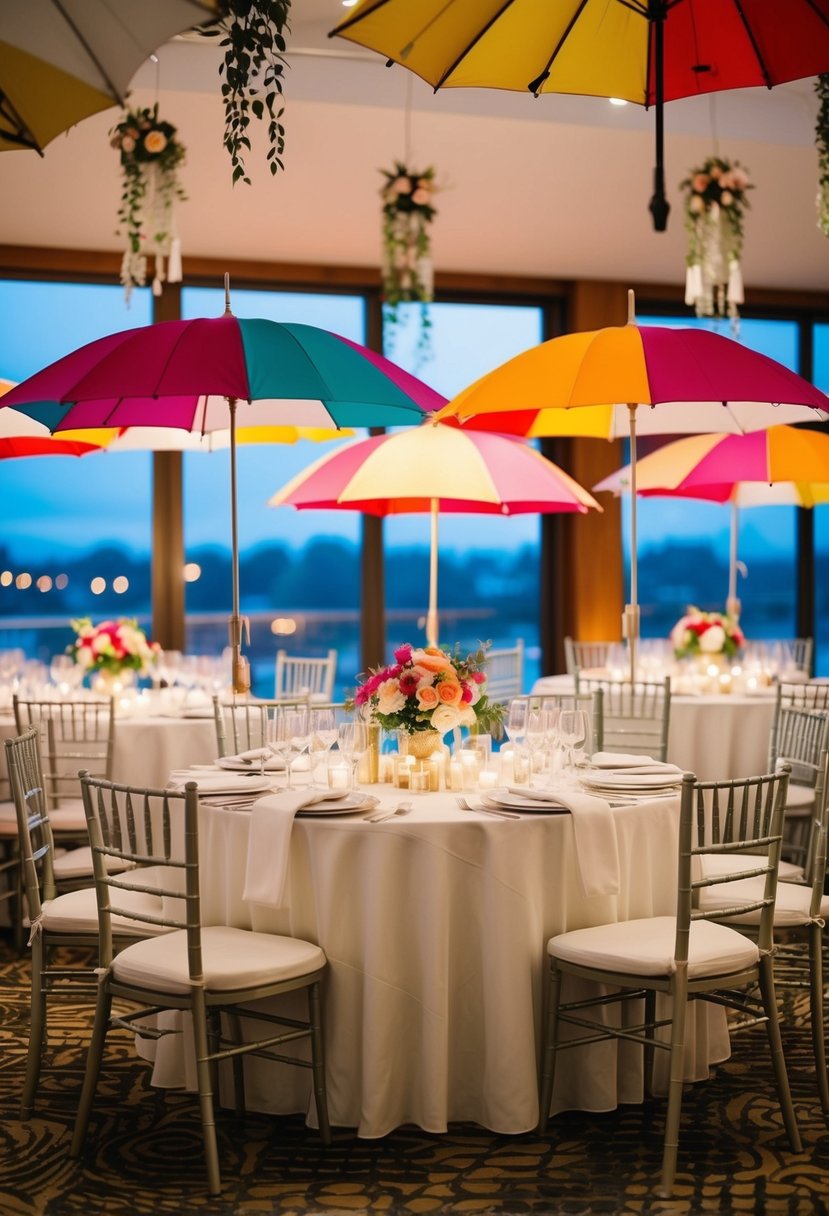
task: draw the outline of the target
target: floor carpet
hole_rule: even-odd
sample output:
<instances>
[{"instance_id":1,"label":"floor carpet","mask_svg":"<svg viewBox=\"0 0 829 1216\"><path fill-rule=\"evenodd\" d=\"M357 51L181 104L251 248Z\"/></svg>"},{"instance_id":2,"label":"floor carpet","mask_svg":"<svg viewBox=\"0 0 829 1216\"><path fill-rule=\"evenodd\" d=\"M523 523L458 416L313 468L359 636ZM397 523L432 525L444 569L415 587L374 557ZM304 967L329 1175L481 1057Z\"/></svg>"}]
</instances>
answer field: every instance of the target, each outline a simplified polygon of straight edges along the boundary
<instances>
[{"instance_id":1,"label":"floor carpet","mask_svg":"<svg viewBox=\"0 0 829 1216\"><path fill-rule=\"evenodd\" d=\"M17 1119L28 1024L29 964L0 942L0 1213L4 1216L151 1216L166 1213L196 1213L208 1216L285 1216L290 1213L383 1213L390 1216L424 1213L546 1213L565 1216L612 1214L824 1214L829 1212L829 1133L817 1102L807 1033L796 1008L788 1011L783 1037L804 1145L801 1155L788 1153L770 1077L764 1031L744 1031L735 1040L733 1057L705 1083L688 1087L684 1100L677 1187L672 1200L657 1199L664 1107L658 1101L601 1115L571 1114L556 1117L546 1135L501 1136L471 1125L454 1125L446 1135L431 1135L407 1126L378 1141L359 1140L349 1129L335 1129L333 1145L326 1151L300 1118L219 1115L219 1140L224 1189L221 1199L207 1196L196 1105L191 1096L152 1090L147 1065L137 1059L127 1036L113 1035L107 1052L84 1161L68 1161L67 1153L88 1038L89 1006L61 1001L50 1018L50 1043L34 1117L25 1125Z\"/></svg>"}]
</instances>

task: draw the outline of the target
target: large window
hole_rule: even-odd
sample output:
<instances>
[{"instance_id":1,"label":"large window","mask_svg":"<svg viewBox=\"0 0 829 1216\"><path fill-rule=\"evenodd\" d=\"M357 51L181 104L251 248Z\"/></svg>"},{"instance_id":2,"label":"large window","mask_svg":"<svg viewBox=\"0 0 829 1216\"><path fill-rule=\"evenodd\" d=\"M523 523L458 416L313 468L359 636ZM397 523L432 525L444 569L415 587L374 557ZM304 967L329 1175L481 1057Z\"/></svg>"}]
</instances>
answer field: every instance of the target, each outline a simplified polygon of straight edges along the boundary
<instances>
[{"instance_id":1,"label":"large window","mask_svg":"<svg viewBox=\"0 0 829 1216\"><path fill-rule=\"evenodd\" d=\"M511 646L520 636L526 643L525 683L528 689L539 672L539 572L540 528L538 515L519 515L509 518L474 514L446 515L440 521L438 601L441 642L473 647L481 640L491 640L494 647ZM401 326L386 327L386 345L391 337L391 357L448 397L512 356L544 339L542 308L526 306L439 303L430 307L429 356L422 360L418 346L418 305L403 306ZM389 650L401 641L421 638L428 598L429 560L429 518L425 515L391 517L385 521L387 632Z\"/></svg>"},{"instance_id":2,"label":"large window","mask_svg":"<svg viewBox=\"0 0 829 1216\"><path fill-rule=\"evenodd\" d=\"M275 652L279 646L301 655L324 655L331 646L339 650L337 694L353 683L360 666L360 515L347 511L298 512L291 508L269 508L268 499L287 481L331 448L331 444L302 440L295 444L239 445L237 463L241 609L251 623L251 645L244 647L252 662L253 691L262 696L273 696ZM216 653L226 642L231 599L230 544L230 480L228 451L187 454L184 459L184 519L188 577L199 576L187 585L187 648L192 651ZM316 325L361 343L365 341L365 306L360 296L249 290L232 293L234 315ZM192 287L182 292L183 317L220 315L225 303L222 291Z\"/></svg>"},{"instance_id":3,"label":"large window","mask_svg":"<svg viewBox=\"0 0 829 1216\"><path fill-rule=\"evenodd\" d=\"M88 614L96 618L114 615L138 616L149 627L150 605L150 456L142 453L94 454L80 458L60 456L0 460L0 499L3 504L3 532L0 541L0 647L22 646L30 656L45 659L71 641L70 618ZM128 310L120 286L0 280L0 330L3 336L0 377L17 382L74 349L108 333L151 322L151 295L148 289L134 291Z\"/></svg>"},{"instance_id":4,"label":"large window","mask_svg":"<svg viewBox=\"0 0 829 1216\"><path fill-rule=\"evenodd\" d=\"M639 498L637 510L639 566L639 594L643 637L665 637L689 603L707 610L724 610L728 589L731 508L687 499ZM738 522L740 572L736 591L742 603L742 624L749 639L791 638L795 635L796 537L796 510L792 507L761 507L742 510ZM743 345L769 355L792 369L798 370L798 325L792 321L742 319L739 338ZM638 318L639 324L718 327L714 321L648 316ZM623 529L627 577L629 573L630 550L629 509L625 503Z\"/></svg>"}]
</instances>

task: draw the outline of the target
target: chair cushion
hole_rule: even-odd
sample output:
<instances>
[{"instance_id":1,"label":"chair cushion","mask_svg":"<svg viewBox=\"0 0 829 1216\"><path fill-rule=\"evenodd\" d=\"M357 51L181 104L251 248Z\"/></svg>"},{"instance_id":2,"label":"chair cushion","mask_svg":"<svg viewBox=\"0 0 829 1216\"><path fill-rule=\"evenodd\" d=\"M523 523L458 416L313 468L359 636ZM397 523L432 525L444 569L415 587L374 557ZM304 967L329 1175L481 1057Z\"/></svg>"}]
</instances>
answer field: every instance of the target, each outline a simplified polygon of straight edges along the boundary
<instances>
[{"instance_id":1,"label":"chair cushion","mask_svg":"<svg viewBox=\"0 0 829 1216\"><path fill-rule=\"evenodd\" d=\"M572 931L549 939L547 950L552 957L583 966L611 972L643 976L667 976L675 972L674 956L676 927L675 917L655 917L615 923ZM715 922L695 921L690 926L688 975L690 979L729 974L753 965L760 959L757 945L736 930Z\"/></svg>"},{"instance_id":2,"label":"chair cushion","mask_svg":"<svg viewBox=\"0 0 829 1216\"><path fill-rule=\"evenodd\" d=\"M82 846L77 848L55 851L53 858L54 873L56 881L79 878L88 876L91 881L93 873L92 852L90 846ZM108 872L117 872L130 869L132 864L119 858L109 857L105 859Z\"/></svg>"},{"instance_id":3,"label":"chair cushion","mask_svg":"<svg viewBox=\"0 0 829 1216\"><path fill-rule=\"evenodd\" d=\"M791 928L809 924L812 891L809 885L780 882L778 886L775 904L774 925L778 928ZM761 875L712 888L702 889L700 893L700 907L704 908L740 906L762 897L764 879ZM729 919L729 923L755 925L759 924L761 914L759 909ZM823 896L818 913L819 917L829 919L829 896Z\"/></svg>"},{"instance_id":4,"label":"chair cushion","mask_svg":"<svg viewBox=\"0 0 829 1216\"><path fill-rule=\"evenodd\" d=\"M219 926L202 928L203 969L207 989L215 991L255 988L274 982L287 981L313 972L326 964L325 953L317 946L302 940ZM183 929L166 935L130 945L113 960L112 972L117 981L166 992L185 993L190 990L187 956L187 936Z\"/></svg>"},{"instance_id":5,"label":"chair cushion","mask_svg":"<svg viewBox=\"0 0 829 1216\"><path fill-rule=\"evenodd\" d=\"M67 799L62 801L58 807L49 810L49 818L53 833L71 831L85 834L87 829L86 819L81 799Z\"/></svg>"},{"instance_id":6,"label":"chair cushion","mask_svg":"<svg viewBox=\"0 0 829 1216\"><path fill-rule=\"evenodd\" d=\"M43 904L43 926L51 932L64 933L90 932L97 936L98 930L97 906L94 886L65 893ZM161 897L139 891L114 891L110 894L113 903L117 897L119 905L145 914L161 917L164 912ZM163 926L134 921L117 915L112 918L113 932L133 936L165 934L168 930ZM150 886L156 883L155 866L123 876L126 883L132 881Z\"/></svg>"}]
</instances>

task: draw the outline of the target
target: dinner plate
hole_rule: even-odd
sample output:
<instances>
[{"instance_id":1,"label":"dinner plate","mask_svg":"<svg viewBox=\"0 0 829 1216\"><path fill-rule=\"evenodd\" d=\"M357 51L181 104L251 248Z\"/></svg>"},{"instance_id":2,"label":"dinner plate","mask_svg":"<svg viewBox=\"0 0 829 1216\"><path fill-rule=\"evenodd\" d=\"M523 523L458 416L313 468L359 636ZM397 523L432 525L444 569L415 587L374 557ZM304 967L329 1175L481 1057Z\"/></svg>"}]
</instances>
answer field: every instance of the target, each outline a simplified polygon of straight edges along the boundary
<instances>
[{"instance_id":1,"label":"dinner plate","mask_svg":"<svg viewBox=\"0 0 829 1216\"><path fill-rule=\"evenodd\" d=\"M330 797L308 806L300 808L297 812L297 816L310 816L346 814L351 814L372 809L377 806L378 800L371 796L358 794L341 797Z\"/></svg>"},{"instance_id":2,"label":"dinner plate","mask_svg":"<svg viewBox=\"0 0 829 1216\"><path fill-rule=\"evenodd\" d=\"M627 772L616 772L604 771L593 776L583 772L579 778L581 786L587 790L651 792L674 792L681 783L682 776L678 772L674 779L663 773L655 774L634 774Z\"/></svg>"},{"instance_id":3,"label":"dinner plate","mask_svg":"<svg viewBox=\"0 0 829 1216\"><path fill-rule=\"evenodd\" d=\"M216 764L219 768L233 772L257 774L261 774L261 761L255 760L247 762L234 756L217 758ZM282 757L274 756L265 760L264 772L284 772L286 763Z\"/></svg>"},{"instance_id":4,"label":"dinner plate","mask_svg":"<svg viewBox=\"0 0 829 1216\"><path fill-rule=\"evenodd\" d=\"M486 793L480 793L481 802L492 807L516 810L531 813L561 814L569 813L567 808L554 801L540 798L528 789L526 796L507 789L495 789Z\"/></svg>"}]
</instances>

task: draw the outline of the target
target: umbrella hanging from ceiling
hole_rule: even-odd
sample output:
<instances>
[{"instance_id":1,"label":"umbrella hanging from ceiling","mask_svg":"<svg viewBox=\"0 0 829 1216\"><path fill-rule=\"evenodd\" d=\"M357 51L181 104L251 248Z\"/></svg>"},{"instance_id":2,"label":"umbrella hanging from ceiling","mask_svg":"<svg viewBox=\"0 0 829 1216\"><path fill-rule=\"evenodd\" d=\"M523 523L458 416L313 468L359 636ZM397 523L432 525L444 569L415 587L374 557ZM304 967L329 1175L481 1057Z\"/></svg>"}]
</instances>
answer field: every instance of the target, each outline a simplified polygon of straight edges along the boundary
<instances>
[{"instance_id":1,"label":"umbrella hanging from ceiling","mask_svg":"<svg viewBox=\"0 0 829 1216\"><path fill-rule=\"evenodd\" d=\"M733 0L462 0L361 0L330 33L378 52L417 75L437 89L454 87L493 88L543 94L575 94L626 100L655 109L656 161L650 209L656 231L666 229L669 209L665 194L663 111L664 101L753 86L764 88L829 71L829 0Z\"/></svg>"},{"instance_id":2,"label":"umbrella hanging from ceiling","mask_svg":"<svg viewBox=\"0 0 829 1216\"><path fill-rule=\"evenodd\" d=\"M40 152L54 137L88 116L117 105L123 108L130 81L144 61L172 36L217 17L216 0L9 0L0 7L0 151L28 148Z\"/></svg>"},{"instance_id":3,"label":"umbrella hanging from ceiling","mask_svg":"<svg viewBox=\"0 0 829 1216\"><path fill-rule=\"evenodd\" d=\"M637 461L637 492L641 498L654 496L688 498L731 505L731 518L728 592L726 612L738 620L741 608L737 593L739 510L744 507L787 505L809 508L829 501L829 434L806 429L781 426L745 435L693 435L670 443ZM627 465L594 486L594 491L629 492L631 485L631 469Z\"/></svg>"},{"instance_id":4,"label":"umbrella hanging from ceiling","mask_svg":"<svg viewBox=\"0 0 829 1216\"><path fill-rule=\"evenodd\" d=\"M355 510L378 516L428 512L431 518L429 606L426 623L427 644L438 646L437 576L438 558L438 517L440 512L509 515L524 513L571 512L586 513L589 508L602 509L588 492L533 447L502 436L474 432L428 422L402 433L373 437L342 446L302 471L269 500L269 505L303 508Z\"/></svg>"},{"instance_id":5,"label":"umbrella hanging from ceiling","mask_svg":"<svg viewBox=\"0 0 829 1216\"><path fill-rule=\"evenodd\" d=\"M829 419L829 398L810 383L771 358L743 347L733 340L700 328L674 328L635 325L633 295L630 291L628 324L557 337L519 354L465 388L435 416L442 420L453 417L490 430L526 435L582 435L612 438L629 434L631 449L631 595L623 619L623 635L628 639L631 679L635 670L635 643L639 633L636 521L636 433L750 432L779 424Z\"/></svg>"},{"instance_id":6,"label":"umbrella hanging from ceiling","mask_svg":"<svg viewBox=\"0 0 829 1216\"><path fill-rule=\"evenodd\" d=\"M0 399L0 409L13 405L56 432L100 427L165 426L201 433L230 429L232 609L230 624L234 690L245 693L250 685L248 661L241 654L243 619L240 614L236 463L236 427L289 425L331 428L404 425L421 421L426 411L437 408L445 399L391 362L349 340L313 326L234 317L229 310L229 292L226 279L226 313L218 318L165 322L112 334L83 346L24 381Z\"/></svg>"}]
</instances>

